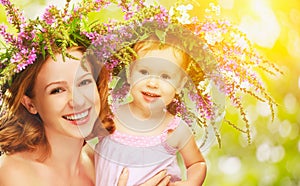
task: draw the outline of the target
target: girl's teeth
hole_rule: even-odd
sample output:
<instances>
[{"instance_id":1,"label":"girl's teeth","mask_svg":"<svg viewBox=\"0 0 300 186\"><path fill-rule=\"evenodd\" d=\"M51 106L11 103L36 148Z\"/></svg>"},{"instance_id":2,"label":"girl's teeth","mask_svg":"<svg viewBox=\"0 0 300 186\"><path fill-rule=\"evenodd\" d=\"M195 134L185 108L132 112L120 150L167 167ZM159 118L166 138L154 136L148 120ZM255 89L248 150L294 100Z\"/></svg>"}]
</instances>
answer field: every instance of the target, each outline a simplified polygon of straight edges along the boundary
<instances>
[{"instance_id":1,"label":"girl's teeth","mask_svg":"<svg viewBox=\"0 0 300 186\"><path fill-rule=\"evenodd\" d=\"M145 91L145 95L147 95L153 97L158 97L158 95L146 92Z\"/></svg>"},{"instance_id":2,"label":"girl's teeth","mask_svg":"<svg viewBox=\"0 0 300 186\"><path fill-rule=\"evenodd\" d=\"M78 120L82 119L88 115L88 111L85 111L85 112L78 114L67 116L66 115L66 119L71 120Z\"/></svg>"}]
</instances>

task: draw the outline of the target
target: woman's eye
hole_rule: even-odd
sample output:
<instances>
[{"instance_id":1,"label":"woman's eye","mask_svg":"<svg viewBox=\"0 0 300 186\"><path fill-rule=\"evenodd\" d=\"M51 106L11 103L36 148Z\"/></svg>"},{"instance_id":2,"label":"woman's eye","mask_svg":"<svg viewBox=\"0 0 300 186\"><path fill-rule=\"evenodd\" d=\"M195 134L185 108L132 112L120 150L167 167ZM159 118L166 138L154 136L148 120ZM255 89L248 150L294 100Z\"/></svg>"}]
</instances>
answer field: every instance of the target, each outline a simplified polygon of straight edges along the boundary
<instances>
[{"instance_id":1,"label":"woman's eye","mask_svg":"<svg viewBox=\"0 0 300 186\"><path fill-rule=\"evenodd\" d=\"M60 93L64 91L62 88L56 88L52 90L51 89L50 94L56 94Z\"/></svg>"},{"instance_id":2,"label":"woman's eye","mask_svg":"<svg viewBox=\"0 0 300 186\"><path fill-rule=\"evenodd\" d=\"M170 75L166 74L161 74L161 78L164 79L168 80L171 79Z\"/></svg>"},{"instance_id":3,"label":"woman's eye","mask_svg":"<svg viewBox=\"0 0 300 186\"><path fill-rule=\"evenodd\" d=\"M146 70L143 69L138 71L143 75L148 75L150 73Z\"/></svg>"},{"instance_id":4,"label":"woman's eye","mask_svg":"<svg viewBox=\"0 0 300 186\"><path fill-rule=\"evenodd\" d=\"M79 86L82 86L87 85L93 82L92 81L91 79L84 79L86 80L82 80L79 84Z\"/></svg>"}]
</instances>

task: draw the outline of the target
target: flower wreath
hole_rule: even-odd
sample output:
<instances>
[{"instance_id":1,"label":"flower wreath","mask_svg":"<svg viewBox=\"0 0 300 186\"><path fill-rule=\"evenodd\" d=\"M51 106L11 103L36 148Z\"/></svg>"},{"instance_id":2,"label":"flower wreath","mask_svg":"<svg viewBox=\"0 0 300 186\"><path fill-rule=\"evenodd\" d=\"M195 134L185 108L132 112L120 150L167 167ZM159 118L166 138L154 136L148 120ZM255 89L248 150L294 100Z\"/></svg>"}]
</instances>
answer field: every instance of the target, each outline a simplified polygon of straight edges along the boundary
<instances>
[{"instance_id":1,"label":"flower wreath","mask_svg":"<svg viewBox=\"0 0 300 186\"><path fill-rule=\"evenodd\" d=\"M267 92L259 77L257 69L261 69L265 72L273 75L281 71L275 66L258 53L246 36L235 26L220 17L219 7L211 4L204 19L190 18L187 10L191 9L191 5L177 4L168 10L160 5L146 5L144 1L130 1L84 0L75 6L70 8L70 0L67 0L64 9L59 9L54 6L48 7L42 17L32 20L26 20L20 11L8 0L0 0L6 9L8 19L16 29L16 35L7 32L5 26L0 25L0 33L6 43L1 49L0 58L0 96L1 112L5 112L5 101L9 96L9 87L15 76L40 57L50 56L55 60L54 52L61 52L64 57L71 57L66 51L67 47L82 45L87 47L99 57L111 71L112 77L116 75L127 65L131 63L136 55L132 48L135 43L145 39L152 34L156 35L163 45L165 41L165 35L169 32L177 33L182 39L183 50L193 54L197 53L202 55L194 55L188 67L187 72L191 79L194 88L182 94L175 102L177 113L195 130L195 136L199 129L205 129L205 134L202 138L202 146L207 141L209 130L212 128L220 146L221 141L216 122L219 117L223 118L223 113L214 99L207 82L212 82L220 92L230 99L232 105L239 111L246 127L240 127L225 119L225 121L239 131L247 135L248 142L251 142L250 129L250 124L243 106L241 95L248 94L260 101L266 102L272 111L272 120L275 114L274 107L276 103ZM88 13L107 8L112 4L117 4L124 12L124 20L110 20L106 22L96 21L88 25ZM114 99L122 94L122 85L117 85L112 94ZM186 32L191 37L185 37ZM197 103L191 107L191 102Z\"/></svg>"}]
</instances>

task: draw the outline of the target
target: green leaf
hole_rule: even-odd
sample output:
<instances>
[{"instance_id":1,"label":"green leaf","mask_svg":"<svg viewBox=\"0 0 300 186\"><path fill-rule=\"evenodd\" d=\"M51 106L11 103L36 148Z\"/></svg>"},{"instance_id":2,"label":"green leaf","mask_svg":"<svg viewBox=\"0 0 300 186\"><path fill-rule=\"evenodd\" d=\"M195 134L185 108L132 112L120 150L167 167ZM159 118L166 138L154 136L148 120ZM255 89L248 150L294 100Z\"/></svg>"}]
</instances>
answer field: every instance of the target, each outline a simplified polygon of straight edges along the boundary
<instances>
[{"instance_id":1,"label":"green leaf","mask_svg":"<svg viewBox=\"0 0 300 186\"><path fill-rule=\"evenodd\" d=\"M166 32L165 32L161 30L156 29L155 32L156 35L162 43L162 44L166 44L165 43Z\"/></svg>"}]
</instances>

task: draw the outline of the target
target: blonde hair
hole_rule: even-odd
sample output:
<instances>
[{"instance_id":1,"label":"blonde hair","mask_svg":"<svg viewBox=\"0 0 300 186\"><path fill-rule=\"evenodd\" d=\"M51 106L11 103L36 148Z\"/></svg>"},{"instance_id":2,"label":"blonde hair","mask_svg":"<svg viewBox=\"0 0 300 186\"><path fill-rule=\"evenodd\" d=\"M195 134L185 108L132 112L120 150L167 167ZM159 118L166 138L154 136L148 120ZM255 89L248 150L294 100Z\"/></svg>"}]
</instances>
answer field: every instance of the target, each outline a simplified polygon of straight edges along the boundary
<instances>
[{"instance_id":1,"label":"blonde hair","mask_svg":"<svg viewBox=\"0 0 300 186\"><path fill-rule=\"evenodd\" d=\"M135 44L133 48L135 52L141 56L146 55L148 51L155 50L163 50L168 48L172 48L173 50L174 56L178 58L181 58L182 62L181 67L184 70L186 70L188 66L191 59L187 53L182 49L181 48L183 45L182 41L179 40L175 35L167 34L165 38L165 42L163 44L160 40L156 35L152 35L146 39L138 42Z\"/></svg>"}]
</instances>

